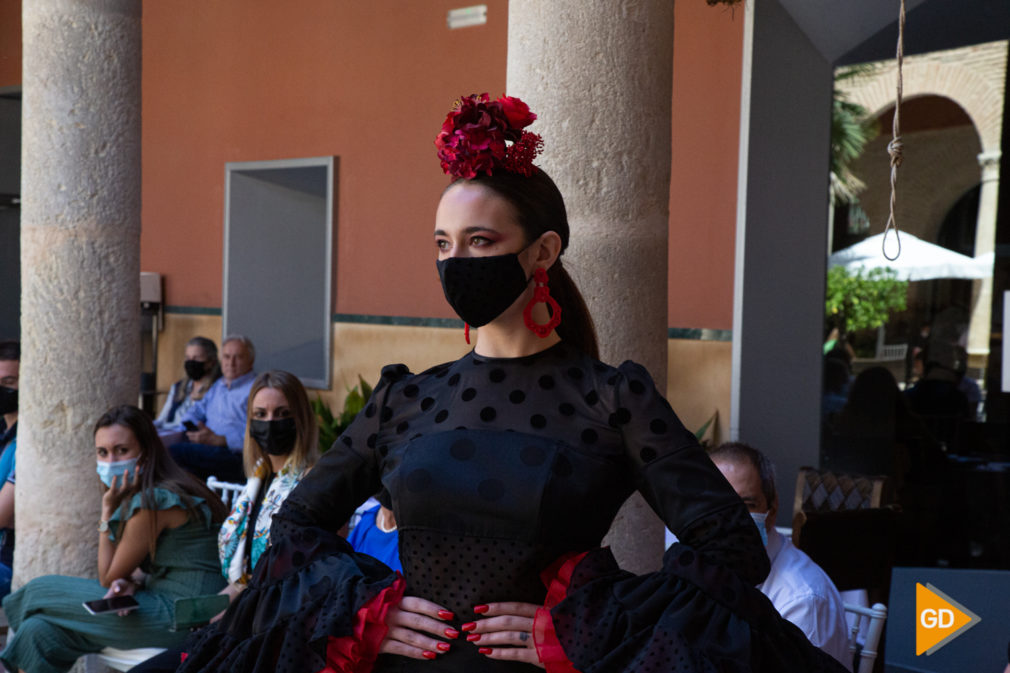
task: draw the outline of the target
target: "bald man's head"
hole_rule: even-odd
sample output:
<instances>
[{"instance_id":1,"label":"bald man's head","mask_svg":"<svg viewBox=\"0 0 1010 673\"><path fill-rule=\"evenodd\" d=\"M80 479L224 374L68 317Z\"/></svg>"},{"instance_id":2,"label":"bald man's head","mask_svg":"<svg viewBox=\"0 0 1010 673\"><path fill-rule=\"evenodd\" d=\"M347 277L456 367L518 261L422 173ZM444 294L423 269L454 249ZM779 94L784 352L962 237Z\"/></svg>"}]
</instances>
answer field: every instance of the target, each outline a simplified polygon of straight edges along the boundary
<instances>
[{"instance_id":1,"label":"bald man's head","mask_svg":"<svg viewBox=\"0 0 1010 673\"><path fill-rule=\"evenodd\" d=\"M774 527L778 503L774 466L766 456L749 445L738 442L730 442L721 445L710 452L709 456L747 506L752 513L767 513L766 523L770 527Z\"/></svg>"}]
</instances>

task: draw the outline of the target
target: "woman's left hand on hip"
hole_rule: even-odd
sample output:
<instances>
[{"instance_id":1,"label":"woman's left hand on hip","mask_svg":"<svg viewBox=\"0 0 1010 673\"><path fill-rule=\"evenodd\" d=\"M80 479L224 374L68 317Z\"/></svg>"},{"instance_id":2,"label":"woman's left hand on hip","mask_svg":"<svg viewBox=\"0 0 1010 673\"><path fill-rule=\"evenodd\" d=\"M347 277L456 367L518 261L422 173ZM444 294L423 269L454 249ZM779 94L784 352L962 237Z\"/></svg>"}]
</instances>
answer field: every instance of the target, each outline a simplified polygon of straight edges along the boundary
<instances>
[{"instance_id":1,"label":"woman's left hand on hip","mask_svg":"<svg viewBox=\"0 0 1010 673\"><path fill-rule=\"evenodd\" d=\"M474 627L469 629L464 625L469 640L479 647L481 653L492 659L520 661L544 668L537 653L532 635L535 612L542 606L520 602L499 602L476 607L482 616L473 623Z\"/></svg>"}]
</instances>

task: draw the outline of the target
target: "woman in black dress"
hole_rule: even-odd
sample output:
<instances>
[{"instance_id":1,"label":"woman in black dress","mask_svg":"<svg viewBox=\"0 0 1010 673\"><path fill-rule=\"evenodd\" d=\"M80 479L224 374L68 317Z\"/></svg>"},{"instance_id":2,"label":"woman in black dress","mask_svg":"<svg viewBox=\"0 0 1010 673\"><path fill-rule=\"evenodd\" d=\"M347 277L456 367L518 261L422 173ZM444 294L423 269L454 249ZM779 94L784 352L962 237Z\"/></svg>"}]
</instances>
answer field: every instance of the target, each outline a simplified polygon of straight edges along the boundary
<instances>
[{"instance_id":1,"label":"woman in black dress","mask_svg":"<svg viewBox=\"0 0 1010 673\"><path fill-rule=\"evenodd\" d=\"M768 573L768 558L746 508L658 392L645 369L629 361L616 368L599 362L591 318L561 262L569 234L563 199L550 178L531 164L541 140L523 129L536 118L517 98L489 101L486 95L466 97L448 116L436 144L444 169L456 179L443 195L434 220L438 268L447 299L468 326L478 327L474 350L462 358L414 375L402 365L387 366L366 408L291 495L274 518L271 547L257 567L250 586L217 627L201 634L182 670L497 672L547 671L837 671L837 664L814 648L752 587ZM600 542L623 501L637 489L682 541L667 552L662 571L640 576L621 571ZM352 549L335 533L360 503L381 488L398 521L403 577Z\"/></svg>"}]
</instances>

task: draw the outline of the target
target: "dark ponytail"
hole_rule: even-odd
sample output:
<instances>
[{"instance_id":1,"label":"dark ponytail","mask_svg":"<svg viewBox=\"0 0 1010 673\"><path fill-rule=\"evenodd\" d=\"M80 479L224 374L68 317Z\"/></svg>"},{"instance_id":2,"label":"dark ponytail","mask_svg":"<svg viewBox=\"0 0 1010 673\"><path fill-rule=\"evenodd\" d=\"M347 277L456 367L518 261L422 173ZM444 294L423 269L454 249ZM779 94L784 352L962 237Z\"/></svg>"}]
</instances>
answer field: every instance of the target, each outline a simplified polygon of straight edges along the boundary
<instances>
[{"instance_id":1,"label":"dark ponytail","mask_svg":"<svg viewBox=\"0 0 1010 673\"><path fill-rule=\"evenodd\" d=\"M599 352L594 323L583 298L575 283L564 268L559 257L548 273L549 285L551 294L562 308L562 320L556 330L563 341L575 346L594 359L599 359Z\"/></svg>"},{"instance_id":2,"label":"dark ponytail","mask_svg":"<svg viewBox=\"0 0 1010 673\"><path fill-rule=\"evenodd\" d=\"M516 209L518 221L527 236L527 241L532 242L548 231L554 231L559 235L562 244L561 255L567 247L569 242L569 226L563 197L553 180L540 168L536 173L528 177L503 171L498 172L491 176L481 175L469 181L488 187L508 201ZM599 350L593 320L578 288L563 266L560 256L548 272L550 292L562 309L562 320L556 331L563 340L575 346L594 359L599 359Z\"/></svg>"}]
</instances>

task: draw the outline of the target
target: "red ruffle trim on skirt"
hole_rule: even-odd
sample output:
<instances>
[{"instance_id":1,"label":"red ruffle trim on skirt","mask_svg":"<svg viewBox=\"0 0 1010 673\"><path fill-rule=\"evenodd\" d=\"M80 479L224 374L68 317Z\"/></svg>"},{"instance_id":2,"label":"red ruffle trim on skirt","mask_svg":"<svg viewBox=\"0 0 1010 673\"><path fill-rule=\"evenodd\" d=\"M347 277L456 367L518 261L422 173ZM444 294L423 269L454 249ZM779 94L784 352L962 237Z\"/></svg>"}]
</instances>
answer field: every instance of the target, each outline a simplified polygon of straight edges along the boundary
<instances>
[{"instance_id":1,"label":"red ruffle trim on skirt","mask_svg":"<svg viewBox=\"0 0 1010 673\"><path fill-rule=\"evenodd\" d=\"M399 603L405 591L405 580L399 575L390 586L383 590L359 609L356 616L352 635L343 637L330 637L327 646L327 665L317 673L367 673L371 671L378 654L380 646L388 630L385 620L389 609Z\"/></svg>"},{"instance_id":2,"label":"red ruffle trim on skirt","mask_svg":"<svg viewBox=\"0 0 1010 673\"><path fill-rule=\"evenodd\" d=\"M567 657L558 639L550 610L565 598L574 570L588 552L574 553L563 556L541 573L541 578L548 590L544 606L538 609L534 618L533 635L534 643L540 660L544 665L547 673L580 673Z\"/></svg>"}]
</instances>

